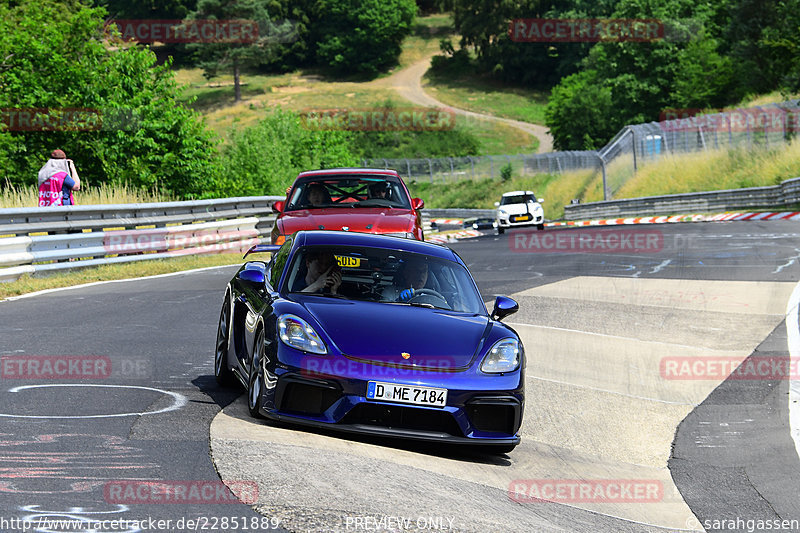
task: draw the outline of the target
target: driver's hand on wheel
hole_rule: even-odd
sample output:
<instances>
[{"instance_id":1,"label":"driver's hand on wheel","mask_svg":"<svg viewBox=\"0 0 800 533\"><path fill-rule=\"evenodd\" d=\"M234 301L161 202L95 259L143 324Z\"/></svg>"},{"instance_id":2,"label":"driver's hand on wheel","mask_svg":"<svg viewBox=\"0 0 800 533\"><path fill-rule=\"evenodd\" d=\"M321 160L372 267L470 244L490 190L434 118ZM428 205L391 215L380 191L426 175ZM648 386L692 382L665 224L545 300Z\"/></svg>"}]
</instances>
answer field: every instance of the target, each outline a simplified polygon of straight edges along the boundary
<instances>
[{"instance_id":1,"label":"driver's hand on wheel","mask_svg":"<svg viewBox=\"0 0 800 533\"><path fill-rule=\"evenodd\" d=\"M409 288L402 291L401 292L399 296L399 300L405 302L410 300L413 296L415 292L414 288Z\"/></svg>"}]
</instances>

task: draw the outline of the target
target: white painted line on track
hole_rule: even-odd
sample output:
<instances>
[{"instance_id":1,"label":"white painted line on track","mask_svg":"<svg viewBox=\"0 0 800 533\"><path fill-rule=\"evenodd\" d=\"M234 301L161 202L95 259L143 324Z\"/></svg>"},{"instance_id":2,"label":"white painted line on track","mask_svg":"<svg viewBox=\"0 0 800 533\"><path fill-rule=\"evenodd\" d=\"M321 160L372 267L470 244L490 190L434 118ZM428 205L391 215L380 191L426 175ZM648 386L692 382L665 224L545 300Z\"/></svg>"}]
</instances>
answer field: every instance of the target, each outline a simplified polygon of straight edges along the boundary
<instances>
[{"instance_id":1,"label":"white painted line on track","mask_svg":"<svg viewBox=\"0 0 800 533\"><path fill-rule=\"evenodd\" d=\"M230 265L224 265L208 267L161 274L142 277L130 278L114 280L106 280L86 283L84 284L53 288L10 297L0 300L0 303L4 302L11 301L67 290L83 288L97 285L113 283L118 283L159 278L187 274L208 270L238 266L235 263Z\"/></svg>"},{"instance_id":2,"label":"white painted line on track","mask_svg":"<svg viewBox=\"0 0 800 533\"><path fill-rule=\"evenodd\" d=\"M546 382L564 385L572 387L606 393L630 398L640 400L672 405L681 405L694 407L697 404L689 402L680 402L663 400L620 392L576 383L539 377L534 375L526 374L526 379L533 379Z\"/></svg>"},{"instance_id":3,"label":"white painted line on track","mask_svg":"<svg viewBox=\"0 0 800 533\"><path fill-rule=\"evenodd\" d=\"M111 414L54 416L48 415L20 415L0 413L0 417L11 418L40 419L81 419L104 418L151 415L164 413L180 409L187 404L187 398L181 394L160 389L142 386L101 384L87 384L76 383L72 384L55 384L25 385L12 388L8 391L14 393L30 389L60 387L81 387L104 388L114 388L137 389L156 392L173 397L173 403L167 407L154 411Z\"/></svg>"},{"instance_id":4,"label":"white painted line on track","mask_svg":"<svg viewBox=\"0 0 800 533\"><path fill-rule=\"evenodd\" d=\"M546 329L573 333L577 333L601 337L634 341L643 343L688 348L693 349L698 346L650 340L644 340L633 337L628 337L608 334L588 331L565 328L524 323L508 322L503 322L512 326L522 326Z\"/></svg>"},{"instance_id":5,"label":"white painted line on track","mask_svg":"<svg viewBox=\"0 0 800 533\"><path fill-rule=\"evenodd\" d=\"M789 350L791 367L796 368L794 364L800 361L800 327L798 324L798 307L800 304L800 282L798 282L793 291L788 302L785 321L786 325L788 350ZM800 458L800 381L797 376L793 376L790 380L789 403L790 425L791 435L795 443L795 448Z\"/></svg>"}]
</instances>

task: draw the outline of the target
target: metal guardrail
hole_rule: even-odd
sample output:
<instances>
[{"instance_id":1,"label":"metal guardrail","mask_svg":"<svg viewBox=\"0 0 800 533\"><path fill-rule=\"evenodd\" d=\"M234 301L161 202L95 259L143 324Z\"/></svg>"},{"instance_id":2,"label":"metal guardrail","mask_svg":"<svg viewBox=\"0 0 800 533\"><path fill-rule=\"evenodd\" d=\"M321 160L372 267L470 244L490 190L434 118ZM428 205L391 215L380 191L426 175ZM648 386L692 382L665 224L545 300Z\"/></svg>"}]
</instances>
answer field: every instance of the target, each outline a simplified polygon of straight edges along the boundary
<instances>
[{"instance_id":1,"label":"metal guardrail","mask_svg":"<svg viewBox=\"0 0 800 533\"><path fill-rule=\"evenodd\" d=\"M16 280L25 273L42 273L109 264L158 259L182 255L231 251L243 251L271 231L275 218L271 210L273 202L284 199L279 196L261 196L198 201L35 208L0 208L0 282ZM422 210L426 223L432 218L465 218L473 216L494 216L494 210L451 209Z\"/></svg>"},{"instance_id":2,"label":"metal guardrail","mask_svg":"<svg viewBox=\"0 0 800 533\"><path fill-rule=\"evenodd\" d=\"M258 197L241 197L211 200L133 204L121 204L36 208L0 208L0 237L28 235L41 233L54 234L88 230L99 231L110 228L121 229L134 229L144 227L166 227L172 225L212 221L254 216L261 220L257 227L262 230L265 225L271 226L274 216L271 210L272 203L285 198L278 196L262 196Z\"/></svg>"},{"instance_id":3,"label":"metal guardrail","mask_svg":"<svg viewBox=\"0 0 800 533\"><path fill-rule=\"evenodd\" d=\"M569 220L639 216L669 215L687 213L722 212L732 210L768 208L779 208L800 203L800 177L783 181L780 185L773 186L678 194L577 204L565 205L565 219Z\"/></svg>"},{"instance_id":4,"label":"metal guardrail","mask_svg":"<svg viewBox=\"0 0 800 533\"><path fill-rule=\"evenodd\" d=\"M157 259L182 255L245 250L271 230L275 217L271 210L272 203L284 197L264 196L181 202L60 207L0 209L0 281L11 281L26 273L47 272L116 263Z\"/></svg>"}]
</instances>

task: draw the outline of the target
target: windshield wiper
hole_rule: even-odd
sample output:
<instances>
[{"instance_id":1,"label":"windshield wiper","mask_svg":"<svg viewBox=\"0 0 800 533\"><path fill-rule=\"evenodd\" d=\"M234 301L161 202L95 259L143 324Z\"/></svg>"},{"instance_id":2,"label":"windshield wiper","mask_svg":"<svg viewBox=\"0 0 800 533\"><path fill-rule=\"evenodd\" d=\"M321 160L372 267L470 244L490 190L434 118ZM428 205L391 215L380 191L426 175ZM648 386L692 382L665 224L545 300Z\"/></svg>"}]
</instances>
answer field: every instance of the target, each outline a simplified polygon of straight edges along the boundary
<instances>
[{"instance_id":1,"label":"windshield wiper","mask_svg":"<svg viewBox=\"0 0 800 533\"><path fill-rule=\"evenodd\" d=\"M328 293L308 292L298 291L294 291L289 294L313 295L311 296L325 297L330 298L345 299L349 300L350 299L346 296L339 294Z\"/></svg>"},{"instance_id":2,"label":"windshield wiper","mask_svg":"<svg viewBox=\"0 0 800 533\"><path fill-rule=\"evenodd\" d=\"M433 305L433 304L428 303L416 302L407 302L407 304L412 306L421 307L432 309L446 309L444 308L438 307Z\"/></svg>"}]
</instances>

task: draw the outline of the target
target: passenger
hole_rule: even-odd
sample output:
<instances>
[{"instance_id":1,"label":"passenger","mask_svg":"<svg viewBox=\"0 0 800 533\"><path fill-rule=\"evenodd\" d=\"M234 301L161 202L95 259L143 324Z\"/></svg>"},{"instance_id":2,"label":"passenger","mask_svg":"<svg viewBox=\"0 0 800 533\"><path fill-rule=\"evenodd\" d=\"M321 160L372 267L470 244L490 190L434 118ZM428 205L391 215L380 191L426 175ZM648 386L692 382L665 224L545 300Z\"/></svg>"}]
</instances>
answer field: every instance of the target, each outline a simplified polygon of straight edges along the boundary
<instances>
[{"instance_id":1,"label":"passenger","mask_svg":"<svg viewBox=\"0 0 800 533\"><path fill-rule=\"evenodd\" d=\"M372 183L368 188L368 199L388 199L389 189L390 186L388 182L383 181L381 182Z\"/></svg>"},{"instance_id":2,"label":"passenger","mask_svg":"<svg viewBox=\"0 0 800 533\"><path fill-rule=\"evenodd\" d=\"M325 205L331 203L331 197L326 187L320 183L314 183L308 186L307 196L309 205L315 207Z\"/></svg>"},{"instance_id":3,"label":"passenger","mask_svg":"<svg viewBox=\"0 0 800 533\"><path fill-rule=\"evenodd\" d=\"M298 279L295 283L295 292L318 293L324 292L336 295L342 280L341 270L333 254L329 252L313 250L307 252L304 259L306 270L305 276L298 277Z\"/></svg>"}]
</instances>

